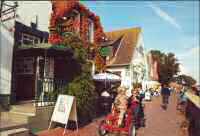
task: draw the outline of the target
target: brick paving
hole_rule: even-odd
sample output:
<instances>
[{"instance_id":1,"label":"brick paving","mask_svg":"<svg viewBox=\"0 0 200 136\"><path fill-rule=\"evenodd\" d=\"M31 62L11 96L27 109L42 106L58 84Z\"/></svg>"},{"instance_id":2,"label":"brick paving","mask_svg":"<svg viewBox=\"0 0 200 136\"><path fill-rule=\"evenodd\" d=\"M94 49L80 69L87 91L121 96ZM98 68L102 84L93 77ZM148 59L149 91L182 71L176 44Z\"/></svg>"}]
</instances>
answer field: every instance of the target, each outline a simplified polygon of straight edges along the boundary
<instances>
[{"instance_id":1,"label":"brick paving","mask_svg":"<svg viewBox=\"0 0 200 136\"><path fill-rule=\"evenodd\" d=\"M153 101L147 104L146 105L145 109L146 123L146 127L144 128L140 128L137 136L187 136L186 130L185 130L180 127L185 118L184 119L184 115L183 115L176 110L176 108L177 98L175 94L172 94L169 99L169 104L167 110L163 110L160 105L161 103L161 97L154 98Z\"/></svg>"},{"instance_id":2,"label":"brick paving","mask_svg":"<svg viewBox=\"0 0 200 136\"><path fill-rule=\"evenodd\" d=\"M161 97L156 97L150 102L146 102L145 105L146 128L140 128L137 133L137 136L188 136L188 134L180 127L182 123L184 120L184 116L179 113L176 109L176 102L177 100L175 94L170 95L170 102L167 110L163 110L160 105L161 103ZM101 119L98 120L93 122L83 128L80 128L78 133L74 132L68 130L66 135L64 136L98 136L98 125ZM57 128L49 131L44 131L39 133L39 136L62 136L63 132L63 128Z\"/></svg>"}]
</instances>

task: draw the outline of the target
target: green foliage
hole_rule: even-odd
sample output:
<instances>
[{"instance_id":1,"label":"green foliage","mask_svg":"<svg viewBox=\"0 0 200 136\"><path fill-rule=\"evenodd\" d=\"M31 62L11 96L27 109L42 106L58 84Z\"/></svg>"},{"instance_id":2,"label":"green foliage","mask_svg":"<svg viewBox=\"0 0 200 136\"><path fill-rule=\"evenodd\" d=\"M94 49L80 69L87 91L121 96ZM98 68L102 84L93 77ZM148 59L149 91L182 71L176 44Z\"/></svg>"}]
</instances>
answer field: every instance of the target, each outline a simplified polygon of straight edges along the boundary
<instances>
[{"instance_id":1,"label":"green foliage","mask_svg":"<svg viewBox=\"0 0 200 136\"><path fill-rule=\"evenodd\" d=\"M78 36L74 34L68 33L67 32L64 36L64 40L63 45L64 45L72 49L74 54L74 58L80 63L84 63L82 64L86 63L87 57L87 49L85 48L84 47L83 41Z\"/></svg>"},{"instance_id":2,"label":"green foliage","mask_svg":"<svg viewBox=\"0 0 200 136\"><path fill-rule=\"evenodd\" d=\"M177 80L184 81L186 86L191 87L196 84L196 80L190 76L186 75L179 75L177 78Z\"/></svg>"},{"instance_id":3,"label":"green foliage","mask_svg":"<svg viewBox=\"0 0 200 136\"><path fill-rule=\"evenodd\" d=\"M153 50L151 51L153 60L156 60L158 63L158 70L159 82L162 83L169 83L169 82L173 77L175 75L179 72L179 64L177 59L173 53L169 53L167 54L160 52L162 51L155 50Z\"/></svg>"},{"instance_id":4,"label":"green foliage","mask_svg":"<svg viewBox=\"0 0 200 136\"><path fill-rule=\"evenodd\" d=\"M82 73L84 74L82 74L74 79L73 82L69 83L68 87L67 88L68 92L66 93L70 95L76 96L77 102L77 106L78 110L79 118L83 118L87 117L89 119L93 118L93 114L94 116L95 114L94 110L95 111L94 107L95 103L95 96L97 95L94 90L94 85L92 84L92 80L90 78L88 74Z\"/></svg>"},{"instance_id":5,"label":"green foliage","mask_svg":"<svg viewBox=\"0 0 200 136\"><path fill-rule=\"evenodd\" d=\"M80 73L75 75L73 79L66 87L62 93L75 96L76 98L77 103L78 115L80 120L78 121L83 122L88 121L88 119L91 119L95 114L95 109L94 111L95 106L94 102L97 94L95 93L95 89L91 74L91 65L88 61L87 63L87 49L83 47L84 45L80 38L76 35L71 34L67 34L64 36L64 40L63 45L66 46L67 46L73 50L73 59L78 63L81 68L81 72Z\"/></svg>"}]
</instances>

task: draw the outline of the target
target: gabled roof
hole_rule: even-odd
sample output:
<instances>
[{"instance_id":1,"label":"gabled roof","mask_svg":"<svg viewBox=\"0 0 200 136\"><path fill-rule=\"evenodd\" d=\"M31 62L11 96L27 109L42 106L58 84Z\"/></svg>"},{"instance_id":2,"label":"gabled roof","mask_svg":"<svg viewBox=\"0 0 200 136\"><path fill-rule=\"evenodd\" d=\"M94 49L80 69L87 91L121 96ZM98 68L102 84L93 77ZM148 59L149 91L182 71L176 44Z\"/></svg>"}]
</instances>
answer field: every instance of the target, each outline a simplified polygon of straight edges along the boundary
<instances>
[{"instance_id":1,"label":"gabled roof","mask_svg":"<svg viewBox=\"0 0 200 136\"><path fill-rule=\"evenodd\" d=\"M113 58L112 58L108 61L107 66L112 66L123 65L130 64L133 57L135 47L137 44L139 37L140 32L141 34L141 28L139 27L135 27L137 28L132 28L119 30L110 32L107 32L106 35L109 40L112 40L121 39L120 42L117 43L120 45L116 46L115 44L115 47L119 47L118 48L116 52L116 53ZM123 38L120 38L121 37Z\"/></svg>"},{"instance_id":2,"label":"gabled roof","mask_svg":"<svg viewBox=\"0 0 200 136\"><path fill-rule=\"evenodd\" d=\"M28 26L18 21L15 21L15 27L16 31L14 32L27 33L33 35L37 37L45 38L48 39L49 33L45 31L38 30L37 28L33 28L30 26Z\"/></svg>"}]
</instances>

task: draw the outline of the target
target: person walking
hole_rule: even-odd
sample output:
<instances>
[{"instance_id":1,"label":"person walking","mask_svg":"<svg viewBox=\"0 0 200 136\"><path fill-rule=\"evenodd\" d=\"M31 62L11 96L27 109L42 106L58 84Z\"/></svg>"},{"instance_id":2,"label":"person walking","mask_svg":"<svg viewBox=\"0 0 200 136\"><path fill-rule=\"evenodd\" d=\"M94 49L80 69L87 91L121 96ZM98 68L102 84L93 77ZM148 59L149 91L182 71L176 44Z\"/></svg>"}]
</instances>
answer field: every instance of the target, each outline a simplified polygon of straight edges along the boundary
<instances>
[{"instance_id":1,"label":"person walking","mask_svg":"<svg viewBox=\"0 0 200 136\"><path fill-rule=\"evenodd\" d=\"M161 91L162 99L162 107L165 111L167 108L167 106L169 102L170 91L166 84L163 84L162 87Z\"/></svg>"}]
</instances>

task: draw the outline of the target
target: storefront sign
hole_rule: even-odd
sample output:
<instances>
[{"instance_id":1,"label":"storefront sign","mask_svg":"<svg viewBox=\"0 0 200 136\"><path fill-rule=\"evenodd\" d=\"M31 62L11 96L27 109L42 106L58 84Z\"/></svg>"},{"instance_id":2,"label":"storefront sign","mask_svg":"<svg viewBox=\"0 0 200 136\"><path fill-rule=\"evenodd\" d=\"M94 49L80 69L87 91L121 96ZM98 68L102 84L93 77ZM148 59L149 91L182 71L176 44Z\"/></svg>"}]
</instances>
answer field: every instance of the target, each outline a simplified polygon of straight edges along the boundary
<instances>
[{"instance_id":1,"label":"storefront sign","mask_svg":"<svg viewBox=\"0 0 200 136\"><path fill-rule=\"evenodd\" d=\"M111 52L110 48L108 47L104 47L100 49L100 52L101 56L109 56Z\"/></svg>"},{"instance_id":2,"label":"storefront sign","mask_svg":"<svg viewBox=\"0 0 200 136\"><path fill-rule=\"evenodd\" d=\"M74 97L75 96L63 95L59 95L55 106L53 114L51 120L49 127L50 129L52 122L57 122L63 124L65 124L65 129L67 126L68 120L71 120L76 122L77 125L77 116L76 105L76 101ZM77 127L78 129L78 124ZM65 131L64 132L65 134Z\"/></svg>"}]
</instances>

